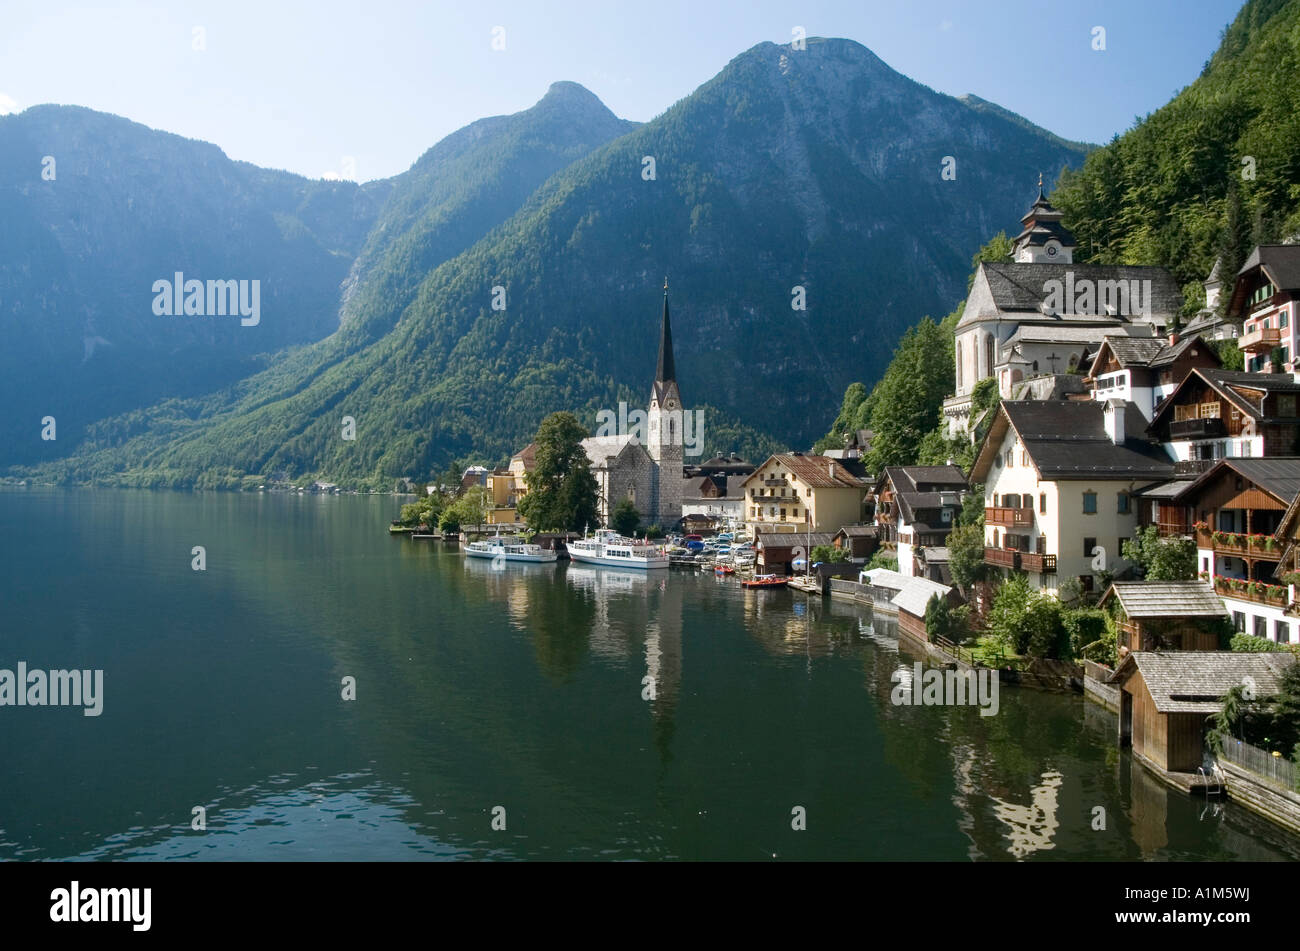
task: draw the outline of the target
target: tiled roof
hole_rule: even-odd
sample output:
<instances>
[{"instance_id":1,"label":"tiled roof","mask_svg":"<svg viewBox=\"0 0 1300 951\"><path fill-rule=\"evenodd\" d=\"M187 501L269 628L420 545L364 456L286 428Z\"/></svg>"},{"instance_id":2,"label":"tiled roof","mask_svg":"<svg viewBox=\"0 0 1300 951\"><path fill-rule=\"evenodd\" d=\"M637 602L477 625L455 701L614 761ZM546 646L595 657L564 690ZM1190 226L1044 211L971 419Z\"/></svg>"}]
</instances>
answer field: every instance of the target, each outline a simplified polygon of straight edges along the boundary
<instances>
[{"instance_id":1,"label":"tiled roof","mask_svg":"<svg viewBox=\"0 0 1300 951\"><path fill-rule=\"evenodd\" d=\"M1107 335L1104 341L1122 368L1145 367L1158 368L1172 364L1199 340L1196 336L1183 337L1176 343L1171 345L1165 338L1151 337L1138 337L1115 335ZM1201 341L1202 346L1209 352L1214 351Z\"/></svg>"},{"instance_id":2,"label":"tiled roof","mask_svg":"<svg viewBox=\"0 0 1300 951\"><path fill-rule=\"evenodd\" d=\"M788 532L766 531L759 527L755 534L755 548L792 548L796 546L801 546L811 552L811 548L821 545L831 545L835 534L826 532Z\"/></svg>"},{"instance_id":3,"label":"tiled roof","mask_svg":"<svg viewBox=\"0 0 1300 951\"><path fill-rule=\"evenodd\" d=\"M1173 476L1173 464L1160 447L1134 435L1118 446L1106 435L1104 420L1105 403L1090 401L1003 401L1001 411L1019 436L1042 479L1099 478L1161 479ZM1135 405L1126 405L1125 434L1141 434L1147 423ZM996 423L987 438L1000 440Z\"/></svg>"},{"instance_id":4,"label":"tiled roof","mask_svg":"<svg viewBox=\"0 0 1300 951\"><path fill-rule=\"evenodd\" d=\"M951 465L941 466L887 466L884 471L884 477L889 479L896 491L902 492L937 491L960 491L968 488L967 478L959 467Z\"/></svg>"},{"instance_id":5,"label":"tiled roof","mask_svg":"<svg viewBox=\"0 0 1300 951\"><path fill-rule=\"evenodd\" d=\"M912 578L888 568L877 568L861 572L859 576L866 576L870 585L885 588L890 588L896 590L902 590Z\"/></svg>"},{"instance_id":6,"label":"tiled roof","mask_svg":"<svg viewBox=\"0 0 1300 951\"><path fill-rule=\"evenodd\" d=\"M1228 611L1212 586L1204 581L1180 581L1162 582L1145 581L1141 582L1115 582L1102 598L1100 606L1104 606L1112 596L1118 600L1126 615L1132 619L1176 617L1228 617Z\"/></svg>"},{"instance_id":7,"label":"tiled roof","mask_svg":"<svg viewBox=\"0 0 1300 951\"><path fill-rule=\"evenodd\" d=\"M1110 683L1122 683L1136 670L1140 672L1158 713L1214 713L1220 709L1222 697L1233 687L1242 684L1247 676L1253 679L1257 696L1266 697L1278 693L1282 672L1297 659L1291 652L1258 653L1173 651L1169 652L1134 652L1128 655L1110 678Z\"/></svg>"},{"instance_id":8,"label":"tiled roof","mask_svg":"<svg viewBox=\"0 0 1300 951\"><path fill-rule=\"evenodd\" d=\"M853 524L842 526L835 535L843 534L847 537L874 537L877 532L877 527L872 524Z\"/></svg>"},{"instance_id":9,"label":"tiled roof","mask_svg":"<svg viewBox=\"0 0 1300 951\"><path fill-rule=\"evenodd\" d=\"M803 484L812 488L862 488L864 484L862 479L856 475L844 464L845 460L837 460L829 457L816 455L799 455L791 453L774 455L769 462L774 460L787 470ZM759 467L754 473L747 477L746 481L757 478L763 467Z\"/></svg>"},{"instance_id":10,"label":"tiled roof","mask_svg":"<svg viewBox=\"0 0 1300 951\"><path fill-rule=\"evenodd\" d=\"M1180 498L1192 498L1204 488L1219 479L1226 470L1233 470L1287 506L1300 494L1300 457L1253 457L1222 459L1198 478L1180 494Z\"/></svg>"},{"instance_id":11,"label":"tiled roof","mask_svg":"<svg viewBox=\"0 0 1300 951\"><path fill-rule=\"evenodd\" d=\"M918 617L924 617L929 600L935 595L945 598L952 589L948 586L937 583L925 578L913 577L907 583L891 601L896 607Z\"/></svg>"},{"instance_id":12,"label":"tiled roof","mask_svg":"<svg viewBox=\"0 0 1300 951\"><path fill-rule=\"evenodd\" d=\"M1277 284L1279 290L1300 290L1300 245L1265 245L1256 247L1238 272L1239 276L1262 264Z\"/></svg>"},{"instance_id":13,"label":"tiled roof","mask_svg":"<svg viewBox=\"0 0 1300 951\"><path fill-rule=\"evenodd\" d=\"M1141 301L1151 317L1171 319L1181 310L1183 299L1177 283L1169 271L1160 267L1047 263L987 262L980 265L997 310L1003 313L1016 312L1044 317L1040 308L1048 296L1045 286L1049 281L1060 281L1064 286L1071 271L1076 287L1083 281L1151 281L1151 302ZM1107 322L1108 318L1104 313L1090 314L1060 314L1048 318L1064 323L1071 321ZM990 317L971 313L958 322L960 326ZM1115 317L1109 319L1116 327L1128 321Z\"/></svg>"}]
</instances>

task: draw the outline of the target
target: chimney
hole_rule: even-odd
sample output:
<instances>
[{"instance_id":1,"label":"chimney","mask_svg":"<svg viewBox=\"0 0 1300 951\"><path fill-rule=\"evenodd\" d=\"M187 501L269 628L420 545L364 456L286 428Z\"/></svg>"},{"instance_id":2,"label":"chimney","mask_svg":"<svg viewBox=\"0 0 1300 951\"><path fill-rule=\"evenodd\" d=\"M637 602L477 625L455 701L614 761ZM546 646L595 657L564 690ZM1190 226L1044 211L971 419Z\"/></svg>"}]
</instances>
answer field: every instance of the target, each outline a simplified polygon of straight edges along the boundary
<instances>
[{"instance_id":1,"label":"chimney","mask_svg":"<svg viewBox=\"0 0 1300 951\"><path fill-rule=\"evenodd\" d=\"M1106 434L1114 445L1121 446L1125 443L1125 423L1124 418L1126 410L1126 401L1112 398L1106 401L1103 413L1103 420Z\"/></svg>"},{"instance_id":2,"label":"chimney","mask_svg":"<svg viewBox=\"0 0 1300 951\"><path fill-rule=\"evenodd\" d=\"M1180 336L1177 330L1171 330L1169 334L1169 346L1175 346L1179 342Z\"/></svg>"},{"instance_id":3,"label":"chimney","mask_svg":"<svg viewBox=\"0 0 1300 951\"><path fill-rule=\"evenodd\" d=\"M828 462L828 474L833 481L836 477L835 464L832 460L832 462Z\"/></svg>"}]
</instances>

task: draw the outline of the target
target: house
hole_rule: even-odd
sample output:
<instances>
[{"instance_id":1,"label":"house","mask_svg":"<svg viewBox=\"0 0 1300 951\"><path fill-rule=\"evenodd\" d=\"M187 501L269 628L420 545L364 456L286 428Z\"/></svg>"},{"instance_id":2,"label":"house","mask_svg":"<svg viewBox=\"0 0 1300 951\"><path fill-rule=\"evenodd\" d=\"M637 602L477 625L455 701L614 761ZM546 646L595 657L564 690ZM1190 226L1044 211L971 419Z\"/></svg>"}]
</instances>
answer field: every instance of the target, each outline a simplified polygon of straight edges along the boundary
<instances>
[{"instance_id":1,"label":"house","mask_svg":"<svg viewBox=\"0 0 1300 951\"><path fill-rule=\"evenodd\" d=\"M745 496L743 485L747 475L709 474L684 477L682 493L682 511L684 517L704 516L719 524L735 524L744 520L745 508Z\"/></svg>"},{"instance_id":2,"label":"house","mask_svg":"<svg viewBox=\"0 0 1300 951\"><path fill-rule=\"evenodd\" d=\"M801 533L805 531L832 533L844 525L858 523L862 520L863 502L869 482L850 468L848 460L838 460L823 456L790 453L773 455L741 483L745 501L745 522L752 532L782 530Z\"/></svg>"},{"instance_id":3,"label":"house","mask_svg":"<svg viewBox=\"0 0 1300 951\"><path fill-rule=\"evenodd\" d=\"M897 609L892 600L914 579L886 568L877 568L860 572L858 577L859 583L867 586L868 592L876 612L896 613Z\"/></svg>"},{"instance_id":4,"label":"house","mask_svg":"<svg viewBox=\"0 0 1300 951\"><path fill-rule=\"evenodd\" d=\"M858 429L848 433L843 449L826 449L823 454L831 458L844 459L856 459L864 457L870 450L872 441L874 437L874 431L867 429Z\"/></svg>"},{"instance_id":5,"label":"house","mask_svg":"<svg viewBox=\"0 0 1300 951\"><path fill-rule=\"evenodd\" d=\"M1230 317L1242 320L1243 328L1237 343L1245 358L1247 371L1296 373L1298 348L1296 322L1300 305L1300 245L1265 245L1256 247L1238 272L1226 310ZM1280 360L1275 366L1273 358L1275 350Z\"/></svg>"},{"instance_id":6,"label":"house","mask_svg":"<svg viewBox=\"0 0 1300 951\"><path fill-rule=\"evenodd\" d=\"M946 546L935 546L926 548L918 548L916 558L919 569L919 576L938 583L950 585L952 581L950 565L950 552Z\"/></svg>"},{"instance_id":7,"label":"house","mask_svg":"<svg viewBox=\"0 0 1300 951\"><path fill-rule=\"evenodd\" d=\"M1069 373L1078 368L1106 335L1161 336L1176 322L1183 300L1176 279L1164 268L1077 264L1072 261L1075 239L1062 223L1063 214L1050 205L1040 187L1038 197L1022 220L1023 229L1013 242L1012 261L979 264L955 331L954 352L956 393L942 404L950 437L972 429L973 388L983 379L997 378L1001 396L1008 398L1018 383L1037 374Z\"/></svg>"},{"instance_id":8,"label":"house","mask_svg":"<svg viewBox=\"0 0 1300 951\"><path fill-rule=\"evenodd\" d=\"M486 522L491 525L512 524L518 521L517 510L518 495L515 475L508 469L497 468L490 472L487 478L487 485L490 501L485 513Z\"/></svg>"},{"instance_id":9,"label":"house","mask_svg":"<svg viewBox=\"0 0 1300 951\"><path fill-rule=\"evenodd\" d=\"M1294 642L1294 622L1287 613L1293 599L1290 588L1278 577L1285 543L1279 535L1284 516L1300 492L1300 457L1270 458L1225 458L1177 495L1173 502L1184 507L1193 527L1201 576L1210 581L1231 612L1236 630L1283 643Z\"/></svg>"},{"instance_id":10,"label":"house","mask_svg":"<svg viewBox=\"0 0 1300 951\"><path fill-rule=\"evenodd\" d=\"M1158 773L1195 773L1205 760L1204 739L1207 717L1221 710L1222 699L1232 687L1253 681L1258 696L1268 696L1279 691L1281 675L1297 658L1289 652L1263 653L1242 653L1218 651L1190 651L1158 652L1135 651L1126 655L1108 681L1120 688L1119 743L1132 746L1133 757Z\"/></svg>"},{"instance_id":11,"label":"house","mask_svg":"<svg viewBox=\"0 0 1300 951\"><path fill-rule=\"evenodd\" d=\"M645 432L600 434L582 441L598 486L598 516L607 526L613 512L624 499L630 500L645 524L657 524L666 529L674 527L681 518L685 445L688 441L681 397L676 377L667 290L665 286L658 359L648 407L645 413ZM639 431L640 425L628 427Z\"/></svg>"},{"instance_id":12,"label":"house","mask_svg":"<svg viewBox=\"0 0 1300 951\"><path fill-rule=\"evenodd\" d=\"M969 487L966 477L958 467L951 465L938 466L887 466L875 485L877 535L882 547L896 551L900 573L909 577L922 575L914 559L918 547L943 546L961 510L963 495Z\"/></svg>"},{"instance_id":13,"label":"house","mask_svg":"<svg viewBox=\"0 0 1300 951\"><path fill-rule=\"evenodd\" d=\"M806 559L816 547L831 544L834 536L828 532L794 533L777 531L768 528L755 530L754 550L756 566L767 573L788 574L793 573L795 560Z\"/></svg>"},{"instance_id":14,"label":"house","mask_svg":"<svg viewBox=\"0 0 1300 951\"><path fill-rule=\"evenodd\" d=\"M875 524L854 524L842 526L834 535L832 542L833 546L847 551L851 560L863 562L870 559L878 547L877 530Z\"/></svg>"},{"instance_id":15,"label":"house","mask_svg":"<svg viewBox=\"0 0 1300 951\"><path fill-rule=\"evenodd\" d=\"M1094 399L1103 400L1115 398L1133 401L1148 421L1153 418L1156 407L1171 394L1193 368L1219 368L1221 362L1216 351L1199 336L1183 336L1173 333L1167 338L1108 335L1104 338L1090 366L1086 380Z\"/></svg>"},{"instance_id":16,"label":"house","mask_svg":"<svg viewBox=\"0 0 1300 951\"><path fill-rule=\"evenodd\" d=\"M1223 283L1221 275L1221 261L1216 259L1210 274L1202 284L1205 295L1205 304L1182 328L1182 333L1186 336L1198 335L1207 340L1216 341L1239 338L1242 330L1242 321L1220 314L1220 303Z\"/></svg>"},{"instance_id":17,"label":"house","mask_svg":"<svg viewBox=\"0 0 1300 951\"><path fill-rule=\"evenodd\" d=\"M1099 573L1119 571L1124 565L1119 556L1123 541L1133 536L1138 525L1134 497L1138 490L1173 476L1173 465L1161 448L1142 436L1145 420L1135 405L1121 400L1089 401L1014 401L1001 403L972 467L971 481L985 484L985 562L1007 573L1024 570L1035 588L1056 594L1063 579L1077 578L1085 591L1093 590Z\"/></svg>"},{"instance_id":18,"label":"house","mask_svg":"<svg viewBox=\"0 0 1300 951\"><path fill-rule=\"evenodd\" d=\"M936 596L954 603L958 600L955 590L949 586L937 583L922 577L913 577L908 579L905 585L892 599L892 603L898 614L899 631L910 635L924 643L928 643L929 639L925 624L925 612L932 597Z\"/></svg>"},{"instance_id":19,"label":"house","mask_svg":"<svg viewBox=\"0 0 1300 951\"><path fill-rule=\"evenodd\" d=\"M467 468L463 471L460 487L461 491L463 492L475 487L487 486L487 480L490 470L483 466L475 465Z\"/></svg>"},{"instance_id":20,"label":"house","mask_svg":"<svg viewBox=\"0 0 1300 951\"><path fill-rule=\"evenodd\" d=\"M1213 651L1223 648L1221 633L1229 617L1227 610L1211 585L1204 581L1140 581L1112 583L1099 603L1099 607L1106 608L1117 602L1119 610L1120 636L1118 646L1121 656L1129 652L1178 650Z\"/></svg>"},{"instance_id":21,"label":"house","mask_svg":"<svg viewBox=\"0 0 1300 951\"><path fill-rule=\"evenodd\" d=\"M1300 453L1300 385L1289 375L1231 371L1215 368L1197 368L1190 371L1173 392L1156 410L1147 431L1173 456L1179 475L1200 475L1221 458L1290 455Z\"/></svg>"}]
</instances>

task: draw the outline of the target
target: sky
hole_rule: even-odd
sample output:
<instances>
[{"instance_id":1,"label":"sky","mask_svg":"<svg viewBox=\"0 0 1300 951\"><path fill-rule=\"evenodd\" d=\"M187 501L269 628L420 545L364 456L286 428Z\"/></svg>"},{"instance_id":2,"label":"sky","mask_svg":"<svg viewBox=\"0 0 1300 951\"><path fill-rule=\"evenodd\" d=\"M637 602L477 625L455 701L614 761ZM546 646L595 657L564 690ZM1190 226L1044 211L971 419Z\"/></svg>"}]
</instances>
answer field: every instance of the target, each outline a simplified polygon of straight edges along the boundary
<instances>
[{"instance_id":1,"label":"sky","mask_svg":"<svg viewBox=\"0 0 1300 951\"><path fill-rule=\"evenodd\" d=\"M235 159L310 176L371 180L402 172L443 136L481 117L526 110L558 80L581 82L621 117L646 122L718 73L731 59L760 42L789 43L797 27L810 36L840 36L863 43L894 69L944 94L978 94L1068 139L1103 143L1161 105L1196 78L1241 4L1239 0L887 0L740 0L478 2L230 0L215 2L5 2L0 11L0 115L43 103L75 104L123 116L151 127L214 143Z\"/></svg>"}]
</instances>

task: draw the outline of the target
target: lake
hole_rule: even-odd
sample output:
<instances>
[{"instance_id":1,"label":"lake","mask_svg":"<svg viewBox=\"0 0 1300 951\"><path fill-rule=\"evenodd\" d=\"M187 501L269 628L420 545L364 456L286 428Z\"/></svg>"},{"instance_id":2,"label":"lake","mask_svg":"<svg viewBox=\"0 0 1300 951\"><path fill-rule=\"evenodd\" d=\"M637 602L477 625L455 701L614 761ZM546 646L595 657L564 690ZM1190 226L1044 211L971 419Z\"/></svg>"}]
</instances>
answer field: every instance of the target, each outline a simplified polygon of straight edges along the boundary
<instances>
[{"instance_id":1,"label":"lake","mask_svg":"<svg viewBox=\"0 0 1300 951\"><path fill-rule=\"evenodd\" d=\"M1195 800L1163 787L1114 745L1114 716L1077 696L1003 687L997 716L981 717L978 707L894 706L892 674L919 659L899 649L895 623L862 608L786 591L744 591L734 580L666 571L643 573L570 565L505 565L463 558L456 546L387 535L402 500L392 498L15 488L0 490L1 668L103 670L102 713L88 718L79 707L0 706L0 859L399 860L461 859L738 860L1295 860L1300 840L1233 805ZM195 545L204 548L205 570L193 570ZM345 678L353 678L356 699L343 699Z\"/></svg>"}]
</instances>

